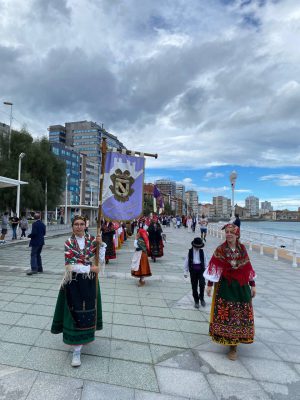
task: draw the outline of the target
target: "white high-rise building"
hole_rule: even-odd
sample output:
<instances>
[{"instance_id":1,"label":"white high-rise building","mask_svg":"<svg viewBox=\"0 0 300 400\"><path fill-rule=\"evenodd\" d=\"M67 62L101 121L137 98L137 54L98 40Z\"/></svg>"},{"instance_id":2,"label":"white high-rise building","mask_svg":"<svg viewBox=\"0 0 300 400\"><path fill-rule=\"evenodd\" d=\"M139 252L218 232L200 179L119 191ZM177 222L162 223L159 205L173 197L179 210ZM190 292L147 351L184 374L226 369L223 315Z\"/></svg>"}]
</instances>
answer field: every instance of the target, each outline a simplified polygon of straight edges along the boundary
<instances>
[{"instance_id":1,"label":"white high-rise building","mask_svg":"<svg viewBox=\"0 0 300 400\"><path fill-rule=\"evenodd\" d=\"M198 215L198 195L196 191L191 190L185 192L187 205L188 207L188 212L192 212L193 215L196 216Z\"/></svg>"},{"instance_id":2,"label":"white high-rise building","mask_svg":"<svg viewBox=\"0 0 300 400\"><path fill-rule=\"evenodd\" d=\"M250 216L258 216L259 214L259 198L258 198L254 196L248 196L245 200L245 207L249 210Z\"/></svg>"},{"instance_id":3,"label":"white high-rise building","mask_svg":"<svg viewBox=\"0 0 300 400\"><path fill-rule=\"evenodd\" d=\"M271 203L272 202L265 201L263 202L261 202L261 206L260 213L262 215L266 214L272 211L273 211L273 207Z\"/></svg>"}]
</instances>

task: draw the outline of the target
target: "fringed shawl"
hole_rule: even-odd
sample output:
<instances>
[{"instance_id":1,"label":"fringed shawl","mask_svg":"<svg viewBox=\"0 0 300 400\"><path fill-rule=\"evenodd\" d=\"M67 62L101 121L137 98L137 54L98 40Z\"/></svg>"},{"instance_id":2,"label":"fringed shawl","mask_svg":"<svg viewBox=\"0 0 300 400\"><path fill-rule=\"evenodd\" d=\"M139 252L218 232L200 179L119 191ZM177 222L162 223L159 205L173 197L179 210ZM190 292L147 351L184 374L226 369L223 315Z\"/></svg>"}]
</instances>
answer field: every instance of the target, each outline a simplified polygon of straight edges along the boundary
<instances>
[{"instance_id":1,"label":"fringed shawl","mask_svg":"<svg viewBox=\"0 0 300 400\"><path fill-rule=\"evenodd\" d=\"M248 282L254 280L255 276L255 272L252 266L246 249L244 245L237 241L235 250L233 250L229 247L226 241L224 243L217 247L209 263L207 271L207 275L221 276L227 279L230 284L233 279L238 281L241 286L248 284Z\"/></svg>"},{"instance_id":2,"label":"fringed shawl","mask_svg":"<svg viewBox=\"0 0 300 400\"><path fill-rule=\"evenodd\" d=\"M92 262L96 252L96 241L95 237L87 233L85 236L85 244L84 249L81 250L74 234L65 242L65 266L66 268L65 275L62 282L62 286L71 281L73 272L72 268L74 264L79 264L86 265ZM90 273L83 275L87 278L92 278L92 274Z\"/></svg>"}]
</instances>

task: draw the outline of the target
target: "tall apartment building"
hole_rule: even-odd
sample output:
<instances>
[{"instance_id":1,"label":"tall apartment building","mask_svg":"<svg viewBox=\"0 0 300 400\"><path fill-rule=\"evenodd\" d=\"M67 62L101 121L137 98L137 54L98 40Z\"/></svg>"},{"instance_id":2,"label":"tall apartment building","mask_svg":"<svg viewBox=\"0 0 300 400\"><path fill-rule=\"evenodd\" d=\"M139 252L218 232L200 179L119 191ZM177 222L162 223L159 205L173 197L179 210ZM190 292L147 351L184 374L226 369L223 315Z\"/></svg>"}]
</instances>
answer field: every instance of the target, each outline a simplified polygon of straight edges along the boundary
<instances>
[{"instance_id":1,"label":"tall apartment building","mask_svg":"<svg viewBox=\"0 0 300 400\"><path fill-rule=\"evenodd\" d=\"M176 182L171 180L165 179L160 179L162 180L157 180L156 179L155 184L159 190L165 194L170 195L175 197L176 195Z\"/></svg>"},{"instance_id":2,"label":"tall apartment building","mask_svg":"<svg viewBox=\"0 0 300 400\"><path fill-rule=\"evenodd\" d=\"M223 196L215 196L217 197L213 197L213 205L215 208L215 215L220 218L230 218L231 214L231 199L227 198Z\"/></svg>"},{"instance_id":3,"label":"tall apartment building","mask_svg":"<svg viewBox=\"0 0 300 400\"><path fill-rule=\"evenodd\" d=\"M258 198L254 196L248 196L245 200L245 207L249 210L250 216L255 216L259 215L259 198Z\"/></svg>"},{"instance_id":4,"label":"tall apartment building","mask_svg":"<svg viewBox=\"0 0 300 400\"><path fill-rule=\"evenodd\" d=\"M185 186L181 184L176 184L176 196L182 200L185 201Z\"/></svg>"},{"instance_id":5,"label":"tall apartment building","mask_svg":"<svg viewBox=\"0 0 300 400\"><path fill-rule=\"evenodd\" d=\"M48 128L49 134L49 140L52 146L58 144L63 147L64 145L68 149L72 149L80 155L80 175L78 179L76 191L80 193L79 200L81 204L85 204L97 206L99 195L99 182L101 163L101 150L100 146L104 137L109 148L118 148L125 149L124 145L119 141L117 137L108 132L101 126L95 122L89 121L79 121L77 122L66 122L65 125L52 125ZM71 184L68 184L68 191L71 191ZM63 150L57 156L63 156Z\"/></svg>"},{"instance_id":6,"label":"tall apartment building","mask_svg":"<svg viewBox=\"0 0 300 400\"><path fill-rule=\"evenodd\" d=\"M262 204L261 205L260 214L263 215L272 211L273 211L273 208L271 202L265 201L260 203Z\"/></svg>"},{"instance_id":7,"label":"tall apartment building","mask_svg":"<svg viewBox=\"0 0 300 400\"><path fill-rule=\"evenodd\" d=\"M67 194L67 203L71 205L75 205L79 204L80 200L80 165L81 167L80 158L80 154L71 147L65 145L59 142L52 142L51 147L52 147L52 151L56 156L65 161L66 165L66 172ZM64 197L61 201L61 204L65 202ZM65 196L65 192L63 196Z\"/></svg>"},{"instance_id":8,"label":"tall apartment building","mask_svg":"<svg viewBox=\"0 0 300 400\"><path fill-rule=\"evenodd\" d=\"M186 203L187 201L188 210L190 210L194 216L197 216L198 214L198 195L196 191L190 190L188 191L186 191Z\"/></svg>"}]
</instances>

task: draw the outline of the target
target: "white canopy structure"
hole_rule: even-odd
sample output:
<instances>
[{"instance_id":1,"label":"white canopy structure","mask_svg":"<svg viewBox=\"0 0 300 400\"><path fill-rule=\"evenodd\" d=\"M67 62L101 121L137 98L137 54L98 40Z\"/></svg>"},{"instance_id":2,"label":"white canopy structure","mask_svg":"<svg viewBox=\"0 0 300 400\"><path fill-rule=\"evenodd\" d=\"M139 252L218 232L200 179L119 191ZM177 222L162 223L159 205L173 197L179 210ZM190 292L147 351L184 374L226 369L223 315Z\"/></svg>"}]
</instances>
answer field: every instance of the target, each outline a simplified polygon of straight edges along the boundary
<instances>
[{"instance_id":1,"label":"white canopy structure","mask_svg":"<svg viewBox=\"0 0 300 400\"><path fill-rule=\"evenodd\" d=\"M1 176L0 177L0 189L7 187L16 187L20 185L27 184L29 183L27 182L21 181Z\"/></svg>"}]
</instances>

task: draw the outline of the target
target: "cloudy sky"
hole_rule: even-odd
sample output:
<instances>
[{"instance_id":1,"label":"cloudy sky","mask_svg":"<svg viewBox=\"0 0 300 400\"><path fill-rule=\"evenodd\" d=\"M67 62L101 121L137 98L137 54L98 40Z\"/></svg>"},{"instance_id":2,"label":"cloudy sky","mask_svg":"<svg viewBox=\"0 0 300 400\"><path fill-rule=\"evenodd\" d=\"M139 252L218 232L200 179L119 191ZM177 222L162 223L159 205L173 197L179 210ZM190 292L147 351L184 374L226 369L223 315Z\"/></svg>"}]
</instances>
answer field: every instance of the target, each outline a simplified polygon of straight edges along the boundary
<instances>
[{"instance_id":1,"label":"cloudy sky","mask_svg":"<svg viewBox=\"0 0 300 400\"><path fill-rule=\"evenodd\" d=\"M0 0L0 88L0 121L9 123L9 110L2 101L13 101L14 127L25 125L34 136L46 135L48 125L86 119L102 123L106 129L116 135L130 149L159 153L159 159L147 159L147 181L169 177L199 192L199 201L210 201L213 195L230 196L229 174L234 168L238 173L236 200L243 206L246 195L255 195L262 200L271 200L276 208L296 209L300 204L300 111L300 54L299 50L300 24L300 0Z\"/></svg>"}]
</instances>

